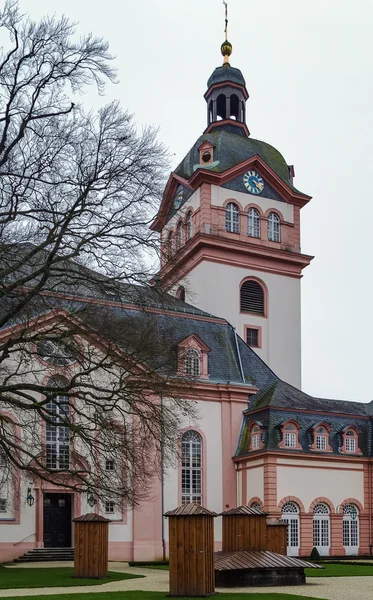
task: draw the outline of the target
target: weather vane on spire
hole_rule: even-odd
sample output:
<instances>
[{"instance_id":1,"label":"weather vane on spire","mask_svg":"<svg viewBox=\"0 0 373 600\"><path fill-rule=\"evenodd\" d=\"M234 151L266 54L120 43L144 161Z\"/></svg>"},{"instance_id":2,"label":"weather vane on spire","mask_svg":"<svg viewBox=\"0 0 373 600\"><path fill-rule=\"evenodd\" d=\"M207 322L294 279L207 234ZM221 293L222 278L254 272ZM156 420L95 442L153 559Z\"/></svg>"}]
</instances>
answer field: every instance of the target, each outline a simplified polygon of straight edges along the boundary
<instances>
[{"instance_id":1,"label":"weather vane on spire","mask_svg":"<svg viewBox=\"0 0 373 600\"><path fill-rule=\"evenodd\" d=\"M228 8L227 1L223 0L223 3L225 7L225 40L221 46L221 52L224 57L224 61L223 66L229 66L229 56L231 55L232 51L232 46L228 40L227 36L228 34Z\"/></svg>"},{"instance_id":2,"label":"weather vane on spire","mask_svg":"<svg viewBox=\"0 0 373 600\"><path fill-rule=\"evenodd\" d=\"M228 6L226 1L224 0L223 1L223 3L225 7L225 30L224 28L225 34L225 39L227 42L228 22Z\"/></svg>"}]
</instances>

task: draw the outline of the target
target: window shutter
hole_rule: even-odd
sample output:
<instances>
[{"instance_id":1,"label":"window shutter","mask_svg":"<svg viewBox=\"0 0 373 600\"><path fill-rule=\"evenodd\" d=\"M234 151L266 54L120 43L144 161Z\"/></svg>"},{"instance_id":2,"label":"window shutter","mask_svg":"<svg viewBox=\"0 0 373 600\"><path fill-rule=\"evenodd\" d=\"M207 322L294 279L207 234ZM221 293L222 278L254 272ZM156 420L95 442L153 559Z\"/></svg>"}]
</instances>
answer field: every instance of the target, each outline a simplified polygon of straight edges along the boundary
<instances>
[{"instance_id":1,"label":"window shutter","mask_svg":"<svg viewBox=\"0 0 373 600\"><path fill-rule=\"evenodd\" d=\"M240 294L240 303L241 311L246 312L254 313L264 315L264 291L262 287L257 281L250 280L243 283L241 287Z\"/></svg>"}]
</instances>

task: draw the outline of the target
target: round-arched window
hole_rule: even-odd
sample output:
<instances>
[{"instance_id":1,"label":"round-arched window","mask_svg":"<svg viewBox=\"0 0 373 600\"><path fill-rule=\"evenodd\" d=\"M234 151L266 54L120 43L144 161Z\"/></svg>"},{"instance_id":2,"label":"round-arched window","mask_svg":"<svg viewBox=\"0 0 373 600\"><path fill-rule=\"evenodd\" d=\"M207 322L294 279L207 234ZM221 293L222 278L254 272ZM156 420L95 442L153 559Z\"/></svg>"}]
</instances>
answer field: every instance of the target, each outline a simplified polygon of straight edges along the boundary
<instances>
[{"instance_id":1,"label":"round-arched window","mask_svg":"<svg viewBox=\"0 0 373 600\"><path fill-rule=\"evenodd\" d=\"M182 490L182 504L193 503L202 504L202 440L200 435L195 430L189 430L182 435L182 471L181 476L182 480L181 484Z\"/></svg>"},{"instance_id":2,"label":"round-arched window","mask_svg":"<svg viewBox=\"0 0 373 600\"><path fill-rule=\"evenodd\" d=\"M186 375L196 377L200 376L200 356L199 352L195 349L188 349L186 353L185 362L185 369Z\"/></svg>"},{"instance_id":3,"label":"round-arched window","mask_svg":"<svg viewBox=\"0 0 373 600\"><path fill-rule=\"evenodd\" d=\"M352 503L349 503L343 506L343 545L344 545L346 554L358 554L359 544L359 511L356 505Z\"/></svg>"},{"instance_id":4,"label":"round-arched window","mask_svg":"<svg viewBox=\"0 0 373 600\"><path fill-rule=\"evenodd\" d=\"M192 213L190 210L187 214L186 221L186 238L187 240L191 239L192 235Z\"/></svg>"},{"instance_id":5,"label":"round-arched window","mask_svg":"<svg viewBox=\"0 0 373 600\"><path fill-rule=\"evenodd\" d=\"M260 283L255 280L247 280L241 285L240 292L240 308L241 312L245 312L257 314L265 316L265 301L264 290Z\"/></svg>"},{"instance_id":6,"label":"round-arched window","mask_svg":"<svg viewBox=\"0 0 373 600\"><path fill-rule=\"evenodd\" d=\"M291 556L298 555L299 551L300 544L299 525L299 509L298 505L294 502L286 502L282 508L282 520L286 521L288 525L287 530L287 554Z\"/></svg>"},{"instance_id":7,"label":"round-arched window","mask_svg":"<svg viewBox=\"0 0 373 600\"><path fill-rule=\"evenodd\" d=\"M280 242L280 218L277 214L272 212L268 216L268 239L269 241Z\"/></svg>"},{"instance_id":8,"label":"round-arched window","mask_svg":"<svg viewBox=\"0 0 373 600\"><path fill-rule=\"evenodd\" d=\"M319 503L314 506L313 527L313 546L317 548L320 554L324 554L325 555L329 554L330 540L330 510L327 504L323 503Z\"/></svg>"},{"instance_id":9,"label":"round-arched window","mask_svg":"<svg viewBox=\"0 0 373 600\"><path fill-rule=\"evenodd\" d=\"M53 470L68 470L70 465L70 430L69 426L70 420L70 406L69 397L61 391L59 394L58 389L65 387L69 384L64 378L57 376L48 381L48 386L55 387L57 392L49 394L49 400L45 406L46 438L45 446L46 462L47 468Z\"/></svg>"},{"instance_id":10,"label":"round-arched window","mask_svg":"<svg viewBox=\"0 0 373 600\"><path fill-rule=\"evenodd\" d=\"M226 205L226 231L233 233L239 233L239 208L235 203L231 202Z\"/></svg>"},{"instance_id":11,"label":"round-arched window","mask_svg":"<svg viewBox=\"0 0 373 600\"><path fill-rule=\"evenodd\" d=\"M183 240L183 224L181 220L178 224L177 229L177 247L178 251L182 246Z\"/></svg>"},{"instance_id":12,"label":"round-arched window","mask_svg":"<svg viewBox=\"0 0 373 600\"><path fill-rule=\"evenodd\" d=\"M252 207L250 207L248 213L248 236L251 237L260 238L260 215L258 210Z\"/></svg>"}]
</instances>

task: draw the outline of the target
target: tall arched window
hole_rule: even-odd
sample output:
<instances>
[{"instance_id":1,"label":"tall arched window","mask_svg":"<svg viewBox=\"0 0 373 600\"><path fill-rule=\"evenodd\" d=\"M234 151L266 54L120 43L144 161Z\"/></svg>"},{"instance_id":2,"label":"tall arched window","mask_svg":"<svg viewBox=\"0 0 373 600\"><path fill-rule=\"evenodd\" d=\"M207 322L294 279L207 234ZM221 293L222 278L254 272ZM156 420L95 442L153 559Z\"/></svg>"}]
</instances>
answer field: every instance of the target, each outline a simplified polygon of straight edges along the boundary
<instances>
[{"instance_id":1,"label":"tall arched window","mask_svg":"<svg viewBox=\"0 0 373 600\"><path fill-rule=\"evenodd\" d=\"M241 285L240 294L240 308L241 312L245 312L257 314L265 316L265 305L264 290L262 286L255 280L247 280Z\"/></svg>"},{"instance_id":2,"label":"tall arched window","mask_svg":"<svg viewBox=\"0 0 373 600\"><path fill-rule=\"evenodd\" d=\"M181 220L178 224L177 229L177 250L178 250L182 247L183 239L183 224Z\"/></svg>"},{"instance_id":3,"label":"tall arched window","mask_svg":"<svg viewBox=\"0 0 373 600\"><path fill-rule=\"evenodd\" d=\"M259 211L254 208L250 207L248 213L248 236L251 237L260 238L260 216Z\"/></svg>"},{"instance_id":4,"label":"tall arched window","mask_svg":"<svg viewBox=\"0 0 373 600\"><path fill-rule=\"evenodd\" d=\"M187 240L191 239L192 235L192 213L190 210L187 214L186 221L186 238Z\"/></svg>"},{"instance_id":5,"label":"tall arched window","mask_svg":"<svg viewBox=\"0 0 373 600\"><path fill-rule=\"evenodd\" d=\"M182 504L193 503L202 504L202 442L201 437L196 431L190 430L183 434L182 439Z\"/></svg>"},{"instance_id":6,"label":"tall arched window","mask_svg":"<svg viewBox=\"0 0 373 600\"><path fill-rule=\"evenodd\" d=\"M167 253L169 258L171 258L172 257L174 252L173 237L173 231L171 230L168 235L167 240Z\"/></svg>"},{"instance_id":7,"label":"tall arched window","mask_svg":"<svg viewBox=\"0 0 373 600\"><path fill-rule=\"evenodd\" d=\"M313 546L316 547L320 555L328 555L330 546L330 510L326 503L319 503L314 507L313 524Z\"/></svg>"},{"instance_id":8,"label":"tall arched window","mask_svg":"<svg viewBox=\"0 0 373 600\"><path fill-rule=\"evenodd\" d=\"M268 216L268 239L269 241L280 242L280 218L277 214L272 212Z\"/></svg>"},{"instance_id":9,"label":"tall arched window","mask_svg":"<svg viewBox=\"0 0 373 600\"><path fill-rule=\"evenodd\" d=\"M226 231L234 233L239 233L239 208L235 203L231 202L226 205Z\"/></svg>"},{"instance_id":10,"label":"tall arched window","mask_svg":"<svg viewBox=\"0 0 373 600\"><path fill-rule=\"evenodd\" d=\"M345 549L346 554L358 554L359 546L359 513L358 509L355 504L350 503L345 505L343 511L344 511L343 518L343 545Z\"/></svg>"},{"instance_id":11,"label":"tall arched window","mask_svg":"<svg viewBox=\"0 0 373 600\"><path fill-rule=\"evenodd\" d=\"M188 349L186 353L185 362L185 369L186 375L197 377L200 375L200 369L201 371L200 362L200 356L199 352L195 349Z\"/></svg>"},{"instance_id":12,"label":"tall arched window","mask_svg":"<svg viewBox=\"0 0 373 600\"><path fill-rule=\"evenodd\" d=\"M70 463L70 431L69 427L63 425L64 422L69 421L70 409L68 396L58 393L56 388L56 394L51 394L48 402L45 407L46 429L46 465L48 469L65 470L69 469ZM53 379L48 382L48 386L62 387L66 384L65 380Z\"/></svg>"},{"instance_id":13,"label":"tall arched window","mask_svg":"<svg viewBox=\"0 0 373 600\"><path fill-rule=\"evenodd\" d=\"M294 502L286 502L282 508L282 520L286 521L288 525L287 530L287 555L292 556L297 556L299 553L300 542L299 527L299 509L298 505Z\"/></svg>"},{"instance_id":14,"label":"tall arched window","mask_svg":"<svg viewBox=\"0 0 373 600\"><path fill-rule=\"evenodd\" d=\"M315 440L315 445L317 450L325 450L326 452L328 445L328 433L325 427L321 426L316 429Z\"/></svg>"}]
</instances>

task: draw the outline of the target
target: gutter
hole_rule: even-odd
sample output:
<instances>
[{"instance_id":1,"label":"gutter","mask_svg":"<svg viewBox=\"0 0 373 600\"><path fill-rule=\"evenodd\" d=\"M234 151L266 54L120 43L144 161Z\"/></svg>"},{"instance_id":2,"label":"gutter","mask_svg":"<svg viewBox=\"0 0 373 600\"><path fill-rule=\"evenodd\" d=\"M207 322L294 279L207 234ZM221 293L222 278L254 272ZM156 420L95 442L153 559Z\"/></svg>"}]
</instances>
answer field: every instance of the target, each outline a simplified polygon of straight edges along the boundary
<instances>
[{"instance_id":1,"label":"gutter","mask_svg":"<svg viewBox=\"0 0 373 600\"><path fill-rule=\"evenodd\" d=\"M244 376L243 369L239 347L236 330L233 326L236 347L238 359L240 372L241 376L243 382L246 383L245 380Z\"/></svg>"}]
</instances>

